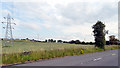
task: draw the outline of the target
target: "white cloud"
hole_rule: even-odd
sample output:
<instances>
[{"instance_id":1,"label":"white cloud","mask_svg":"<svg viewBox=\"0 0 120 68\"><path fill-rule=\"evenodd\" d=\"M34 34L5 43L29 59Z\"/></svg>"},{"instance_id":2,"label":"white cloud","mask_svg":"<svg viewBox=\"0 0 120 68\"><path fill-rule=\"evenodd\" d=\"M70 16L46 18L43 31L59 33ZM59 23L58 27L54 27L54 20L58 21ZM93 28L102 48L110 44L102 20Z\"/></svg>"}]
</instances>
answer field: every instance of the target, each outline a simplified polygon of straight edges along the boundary
<instances>
[{"instance_id":1,"label":"white cloud","mask_svg":"<svg viewBox=\"0 0 120 68\"><path fill-rule=\"evenodd\" d=\"M25 27L29 29L40 30L40 26L36 24L32 23L28 23L30 24L24 24L24 28Z\"/></svg>"},{"instance_id":2,"label":"white cloud","mask_svg":"<svg viewBox=\"0 0 120 68\"><path fill-rule=\"evenodd\" d=\"M17 28L21 28L23 27L27 29L27 30L31 30L38 31L42 28L40 27L46 27L44 28L50 29L61 32L65 35L63 36L55 36L56 38L60 38L60 37L64 39L66 38L71 39L69 38L76 39L84 39L85 37L85 36L90 38L87 40L91 40L89 39L93 38L88 36L91 36L92 30L91 26L97 22L97 20L102 20L100 21L106 22L107 27L106 27L109 31L110 29L110 33L117 33L117 27L116 29L117 24L114 25L114 27L111 26L117 19L115 19L117 16L117 8L116 6L117 0L113 2L109 2L114 0L110 0L108 3L108 0L104 3L103 3L105 0L99 3L99 1L93 0L92 1L94 2L90 2L87 0L89 2L81 2L81 0L48 0L40 0L35 2L35 0L33 3L33 0L29 1L23 0L27 2L22 2L22 0L17 2L13 1L14 2L15 10L14 10L16 14L15 17L17 18L16 22L19 22ZM82 1L86 1L84 0L82 0ZM82 38L83 35L84 38ZM3 11L5 11L4 9ZM109 27L113 27L111 28ZM80 37L78 37L79 35ZM75 34L77 35L74 35Z\"/></svg>"},{"instance_id":3,"label":"white cloud","mask_svg":"<svg viewBox=\"0 0 120 68\"><path fill-rule=\"evenodd\" d=\"M47 24L43 24L44 27L48 29L51 28L51 25Z\"/></svg>"},{"instance_id":4,"label":"white cloud","mask_svg":"<svg viewBox=\"0 0 120 68\"><path fill-rule=\"evenodd\" d=\"M84 25L80 25L76 26L78 25L74 26L69 26L68 28L64 28L63 32L66 33L80 33L86 35L90 34L92 32L91 29L92 26L91 26L88 24Z\"/></svg>"}]
</instances>

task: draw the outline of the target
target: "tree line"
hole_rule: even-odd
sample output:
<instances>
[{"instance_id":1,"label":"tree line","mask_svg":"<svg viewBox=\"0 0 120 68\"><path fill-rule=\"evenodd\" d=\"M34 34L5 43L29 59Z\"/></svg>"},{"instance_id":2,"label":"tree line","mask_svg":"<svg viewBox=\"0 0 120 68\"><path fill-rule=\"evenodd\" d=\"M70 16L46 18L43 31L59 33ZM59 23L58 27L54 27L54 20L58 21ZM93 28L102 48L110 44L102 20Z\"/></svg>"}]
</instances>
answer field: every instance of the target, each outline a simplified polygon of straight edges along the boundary
<instances>
[{"instance_id":1,"label":"tree line","mask_svg":"<svg viewBox=\"0 0 120 68\"><path fill-rule=\"evenodd\" d=\"M30 41L34 41L34 42L43 42L43 43L69 43L69 44L83 44L83 45L95 45L95 42L93 42L91 41L91 42L80 41L80 40L71 40L72 41L54 40L54 39L47 39L43 41L35 40L33 38L32 40L29 39L27 38L26 39L21 39L21 40L30 40ZM109 36L109 41L106 41L106 43L105 43L106 45L117 45L117 44L120 44L118 39L116 39L114 35ZM111 37L111 36L113 36Z\"/></svg>"}]
</instances>

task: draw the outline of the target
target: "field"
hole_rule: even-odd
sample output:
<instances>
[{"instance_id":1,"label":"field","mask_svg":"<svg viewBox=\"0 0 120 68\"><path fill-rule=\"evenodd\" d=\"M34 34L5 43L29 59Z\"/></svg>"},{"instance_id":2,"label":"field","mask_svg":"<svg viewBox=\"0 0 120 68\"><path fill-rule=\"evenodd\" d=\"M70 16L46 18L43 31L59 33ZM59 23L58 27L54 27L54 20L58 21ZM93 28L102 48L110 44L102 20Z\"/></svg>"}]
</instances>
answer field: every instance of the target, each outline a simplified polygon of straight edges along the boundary
<instances>
[{"instance_id":1,"label":"field","mask_svg":"<svg viewBox=\"0 0 120 68\"><path fill-rule=\"evenodd\" d=\"M23 63L27 61L34 61L44 59L48 59L58 57L70 56L83 54L85 53L89 53L103 51L103 49L95 48L94 49L94 45L84 45L76 44L60 43L44 43L40 42L24 41L14 41L14 45L9 47L2 47L2 65L11 64L19 63ZM106 50L118 49L118 46L117 45L113 45L109 46L107 45L105 46ZM1 44L0 46L2 46Z\"/></svg>"},{"instance_id":2,"label":"field","mask_svg":"<svg viewBox=\"0 0 120 68\"><path fill-rule=\"evenodd\" d=\"M14 46L8 47L3 47L2 49L2 53L5 54L15 53L19 53L29 51L35 51L48 50L62 49L66 48L68 49L75 48L86 48L87 47L92 48L95 46L91 45L92 46L84 45L78 45L74 44L62 43L44 43L38 42L24 41L15 41L14 44Z\"/></svg>"}]
</instances>

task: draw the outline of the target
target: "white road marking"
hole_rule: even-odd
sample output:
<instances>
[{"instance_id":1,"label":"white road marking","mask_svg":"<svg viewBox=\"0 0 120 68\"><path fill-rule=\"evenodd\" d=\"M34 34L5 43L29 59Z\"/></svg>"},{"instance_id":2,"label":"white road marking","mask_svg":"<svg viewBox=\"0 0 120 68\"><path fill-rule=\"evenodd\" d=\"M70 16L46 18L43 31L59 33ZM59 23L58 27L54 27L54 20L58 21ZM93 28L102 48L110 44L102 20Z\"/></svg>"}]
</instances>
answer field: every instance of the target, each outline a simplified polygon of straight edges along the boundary
<instances>
[{"instance_id":1,"label":"white road marking","mask_svg":"<svg viewBox=\"0 0 120 68\"><path fill-rule=\"evenodd\" d=\"M94 59L93 61L97 61L103 58L96 58L98 59Z\"/></svg>"},{"instance_id":2,"label":"white road marking","mask_svg":"<svg viewBox=\"0 0 120 68\"><path fill-rule=\"evenodd\" d=\"M113 54L111 55L115 55L117 54Z\"/></svg>"},{"instance_id":3,"label":"white road marking","mask_svg":"<svg viewBox=\"0 0 120 68\"><path fill-rule=\"evenodd\" d=\"M83 64L82 62L81 64Z\"/></svg>"}]
</instances>

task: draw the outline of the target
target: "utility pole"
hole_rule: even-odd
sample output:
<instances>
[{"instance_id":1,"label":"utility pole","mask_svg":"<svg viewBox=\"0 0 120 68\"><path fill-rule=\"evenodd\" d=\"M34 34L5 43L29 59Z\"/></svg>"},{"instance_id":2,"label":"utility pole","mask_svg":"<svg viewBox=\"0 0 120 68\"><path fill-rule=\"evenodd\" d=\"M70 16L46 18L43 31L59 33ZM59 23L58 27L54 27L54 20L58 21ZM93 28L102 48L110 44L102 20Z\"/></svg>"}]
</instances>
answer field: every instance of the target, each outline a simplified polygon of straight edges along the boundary
<instances>
[{"instance_id":1,"label":"utility pole","mask_svg":"<svg viewBox=\"0 0 120 68\"><path fill-rule=\"evenodd\" d=\"M14 23L12 23L12 20L14 20L10 15L9 13L7 16L8 17L3 17L6 21L7 22L3 22L1 23L6 24L6 26L2 28L6 30L5 33L5 38L3 40L3 44L1 45L6 46L13 46L13 40L12 29L15 29L13 28L12 28L11 24L17 25Z\"/></svg>"}]
</instances>

